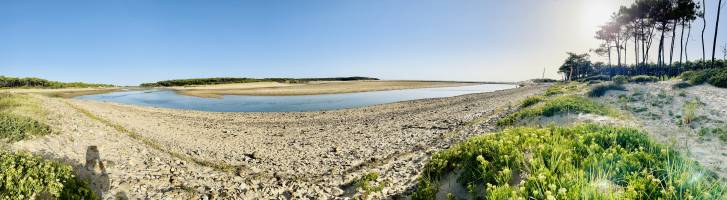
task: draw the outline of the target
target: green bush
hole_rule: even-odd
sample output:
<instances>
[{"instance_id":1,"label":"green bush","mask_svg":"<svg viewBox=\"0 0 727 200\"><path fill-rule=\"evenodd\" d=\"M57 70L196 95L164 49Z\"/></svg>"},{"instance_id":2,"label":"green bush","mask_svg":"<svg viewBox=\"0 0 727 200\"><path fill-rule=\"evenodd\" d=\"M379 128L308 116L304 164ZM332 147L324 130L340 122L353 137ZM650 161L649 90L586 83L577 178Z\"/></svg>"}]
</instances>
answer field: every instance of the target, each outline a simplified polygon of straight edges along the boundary
<instances>
[{"instance_id":1,"label":"green bush","mask_svg":"<svg viewBox=\"0 0 727 200\"><path fill-rule=\"evenodd\" d=\"M612 79L615 84L624 84L628 82L628 77L621 75L617 75L612 78Z\"/></svg>"},{"instance_id":2,"label":"green bush","mask_svg":"<svg viewBox=\"0 0 727 200\"><path fill-rule=\"evenodd\" d=\"M523 108L529 107L538 103L544 100L545 97L543 96L539 96L540 95L536 96L532 96L528 97L522 101L520 107Z\"/></svg>"},{"instance_id":3,"label":"green bush","mask_svg":"<svg viewBox=\"0 0 727 200\"><path fill-rule=\"evenodd\" d=\"M558 85L553 85L547 88L545 94L543 95L548 96L553 96L562 94L566 93L564 91L563 85L561 84L556 84Z\"/></svg>"},{"instance_id":4,"label":"green bush","mask_svg":"<svg viewBox=\"0 0 727 200\"><path fill-rule=\"evenodd\" d=\"M591 88L592 89L588 92L588 96L591 97L600 97L604 95L605 95L605 93L611 90L615 90L624 91L626 90L622 85L618 84L606 84L604 85L597 85Z\"/></svg>"},{"instance_id":5,"label":"green bush","mask_svg":"<svg viewBox=\"0 0 727 200\"><path fill-rule=\"evenodd\" d=\"M554 79L545 78L541 78L543 79L533 79L532 81L536 83L553 83L558 81Z\"/></svg>"},{"instance_id":6,"label":"green bush","mask_svg":"<svg viewBox=\"0 0 727 200\"><path fill-rule=\"evenodd\" d=\"M679 78L683 81L688 81L694 78L698 73L699 72L691 71L686 71L681 74L680 74Z\"/></svg>"},{"instance_id":7,"label":"green bush","mask_svg":"<svg viewBox=\"0 0 727 200\"><path fill-rule=\"evenodd\" d=\"M0 198L5 199L43 199L47 198L68 199L98 199L85 182L74 177L70 166L51 161L46 160L28 153L16 153L0 152Z\"/></svg>"},{"instance_id":8,"label":"green bush","mask_svg":"<svg viewBox=\"0 0 727 200\"><path fill-rule=\"evenodd\" d=\"M693 74L688 74L684 77L688 78L688 82L693 85L700 85L707 82L707 81L711 78L712 74L716 73L717 71L713 69L706 69L708 70L704 70L697 72L696 72Z\"/></svg>"},{"instance_id":9,"label":"green bush","mask_svg":"<svg viewBox=\"0 0 727 200\"><path fill-rule=\"evenodd\" d=\"M27 138L31 136L40 135L44 135L50 133L51 131L50 127L36 120L23 116L0 112L0 140L6 140L12 142L19 141Z\"/></svg>"},{"instance_id":10,"label":"green bush","mask_svg":"<svg viewBox=\"0 0 727 200\"><path fill-rule=\"evenodd\" d=\"M714 86L723 88L727 88L727 68L723 68L723 69L717 71L716 69L715 72L715 73L711 75L708 81L709 83L710 84Z\"/></svg>"},{"instance_id":11,"label":"green bush","mask_svg":"<svg viewBox=\"0 0 727 200\"><path fill-rule=\"evenodd\" d=\"M658 77L642 75L638 75L640 76L634 76L629 79L630 82L639 83L655 82L659 81L659 79Z\"/></svg>"},{"instance_id":12,"label":"green bush","mask_svg":"<svg viewBox=\"0 0 727 200\"><path fill-rule=\"evenodd\" d=\"M434 155L425 166L412 199L435 199L438 191L441 178L450 173L460 172L457 181L461 186L468 189L470 198L477 199L724 199L726 194L725 186L716 174L702 168L695 162L664 146L654 143L642 132L635 129L587 124L572 127L530 128L521 128L507 129L497 133L477 136Z\"/></svg>"},{"instance_id":13,"label":"green bush","mask_svg":"<svg viewBox=\"0 0 727 200\"><path fill-rule=\"evenodd\" d=\"M677 83L673 85L672 84L672 89L682 89L687 88L693 86L687 82L680 82L678 83Z\"/></svg>"},{"instance_id":14,"label":"green bush","mask_svg":"<svg viewBox=\"0 0 727 200\"><path fill-rule=\"evenodd\" d=\"M594 75L596 76L591 76L586 78L586 80L591 81L597 80L602 81L607 81L611 80L611 77L607 75Z\"/></svg>"},{"instance_id":15,"label":"green bush","mask_svg":"<svg viewBox=\"0 0 727 200\"><path fill-rule=\"evenodd\" d=\"M497 123L498 126L505 126L512 125L522 119L531 118L542 116L548 117L560 114L573 113L590 113L602 115L614 115L615 111L609 109L602 105L583 97L572 95L566 96L559 96L544 102L543 104L527 108L511 114L500 119Z\"/></svg>"}]
</instances>

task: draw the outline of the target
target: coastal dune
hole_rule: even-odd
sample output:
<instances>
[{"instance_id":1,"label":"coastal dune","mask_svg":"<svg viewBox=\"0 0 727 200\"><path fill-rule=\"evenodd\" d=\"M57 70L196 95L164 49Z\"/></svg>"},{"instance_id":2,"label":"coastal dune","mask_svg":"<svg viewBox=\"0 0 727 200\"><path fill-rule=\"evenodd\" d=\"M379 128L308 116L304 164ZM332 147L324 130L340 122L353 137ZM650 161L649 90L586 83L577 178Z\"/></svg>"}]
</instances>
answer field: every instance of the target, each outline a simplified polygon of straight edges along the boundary
<instances>
[{"instance_id":1,"label":"coastal dune","mask_svg":"<svg viewBox=\"0 0 727 200\"><path fill-rule=\"evenodd\" d=\"M405 194L416 182L416 178L431 153L448 147L471 136L492 130L492 122L525 97L541 93L546 86L528 86L513 89L445 98L416 100L361 108L314 112L264 113L223 113L155 108L84 100L53 98L35 95L49 111L49 123L57 134L13 144L13 148L50 156L82 166L90 145L99 152L101 161L106 163L106 176L87 172L93 188L107 197L122 193L131 198L197 198L201 196L229 198L251 198L274 197L326 199L353 195L353 181L368 173L377 171L388 183L381 194L388 196ZM299 86L282 86L288 89Z\"/></svg>"}]
</instances>

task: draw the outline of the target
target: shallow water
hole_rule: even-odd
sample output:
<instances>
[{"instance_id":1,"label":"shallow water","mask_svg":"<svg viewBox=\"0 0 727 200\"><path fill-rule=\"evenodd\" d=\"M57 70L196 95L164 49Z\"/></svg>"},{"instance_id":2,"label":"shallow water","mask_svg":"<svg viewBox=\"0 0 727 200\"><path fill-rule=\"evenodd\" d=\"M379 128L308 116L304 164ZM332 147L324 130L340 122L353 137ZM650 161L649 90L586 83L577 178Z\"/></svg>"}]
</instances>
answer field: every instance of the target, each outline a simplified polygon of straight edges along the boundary
<instances>
[{"instance_id":1,"label":"shallow water","mask_svg":"<svg viewBox=\"0 0 727 200\"><path fill-rule=\"evenodd\" d=\"M75 99L85 99L155 107L222 112L280 112L319 111L363 107L373 105L404 101L420 99L447 97L515 88L517 85L497 84L483 84L479 85L454 87L430 88L382 91L338 94L295 96L249 96L225 95L219 99L203 98L180 95L170 90L156 90L128 91L80 96Z\"/></svg>"}]
</instances>

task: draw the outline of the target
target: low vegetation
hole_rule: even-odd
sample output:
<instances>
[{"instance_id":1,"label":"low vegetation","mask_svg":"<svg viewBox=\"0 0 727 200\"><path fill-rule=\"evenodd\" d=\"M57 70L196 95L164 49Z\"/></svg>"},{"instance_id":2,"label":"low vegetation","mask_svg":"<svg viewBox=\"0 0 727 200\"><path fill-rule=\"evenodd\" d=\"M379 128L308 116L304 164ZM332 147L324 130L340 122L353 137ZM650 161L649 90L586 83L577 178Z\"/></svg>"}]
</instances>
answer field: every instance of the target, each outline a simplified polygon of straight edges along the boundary
<instances>
[{"instance_id":1,"label":"low vegetation","mask_svg":"<svg viewBox=\"0 0 727 200\"><path fill-rule=\"evenodd\" d=\"M229 84L234 83L243 83L266 82L296 83L303 83L311 81L344 81L367 80L378 80L377 78L363 77L347 77L325 78L303 78L299 79L291 78L265 78L261 79L253 78L240 78L221 77L217 78L207 78L185 79L181 79L160 81L155 83L144 83L139 86L146 87L157 87L164 86L162 87L177 86L200 85Z\"/></svg>"},{"instance_id":2,"label":"low vegetation","mask_svg":"<svg viewBox=\"0 0 727 200\"><path fill-rule=\"evenodd\" d=\"M719 180L717 176L673 150L653 142L642 132L635 129L586 124L571 127L529 128L519 128L507 129L497 133L478 136L434 155L425 168L419 180L418 187L412 199L435 199L439 189L439 183L442 178L451 173L458 174L457 182L469 192L469 197L476 199L721 199L725 198L725 186Z\"/></svg>"},{"instance_id":3,"label":"low vegetation","mask_svg":"<svg viewBox=\"0 0 727 200\"><path fill-rule=\"evenodd\" d=\"M21 78L0 76L0 88L77 88L100 87L113 87L113 85L105 84L99 84L76 82L72 82L68 83L53 81L37 78Z\"/></svg>"},{"instance_id":4,"label":"low vegetation","mask_svg":"<svg viewBox=\"0 0 727 200\"><path fill-rule=\"evenodd\" d=\"M565 96L559 96L548 100L541 104L531 107L523 109L500 119L497 123L498 126L506 126L513 125L519 121L519 120L543 116L548 117L561 114L574 113L590 113L602 115L609 115L614 116L617 112L593 101L583 97L574 95L567 95Z\"/></svg>"},{"instance_id":5,"label":"low vegetation","mask_svg":"<svg viewBox=\"0 0 727 200\"><path fill-rule=\"evenodd\" d=\"M0 141L14 142L22 140L30 137L47 134L51 132L49 126L28 116L39 116L43 115L43 111L35 103L33 99L26 95L0 93Z\"/></svg>"},{"instance_id":6,"label":"low vegetation","mask_svg":"<svg viewBox=\"0 0 727 200\"><path fill-rule=\"evenodd\" d=\"M376 172L371 172L366 174L365 174L360 178L355 181L354 182L355 187L363 192L360 194L362 195L354 199L369 199L369 196L373 193L379 192L382 191L385 186L385 182L382 182L378 184L374 184L373 181L374 182L378 179L379 179L380 174Z\"/></svg>"},{"instance_id":7,"label":"low vegetation","mask_svg":"<svg viewBox=\"0 0 727 200\"><path fill-rule=\"evenodd\" d=\"M531 96L524 99L520 105L521 108L526 108L536 104L543 101L546 98L543 96L538 95L534 96Z\"/></svg>"},{"instance_id":8,"label":"low vegetation","mask_svg":"<svg viewBox=\"0 0 727 200\"><path fill-rule=\"evenodd\" d=\"M642 83L655 82L659 81L659 78L654 76L638 75L640 76L634 76L629 78L629 82L636 83Z\"/></svg>"},{"instance_id":9,"label":"low vegetation","mask_svg":"<svg viewBox=\"0 0 727 200\"><path fill-rule=\"evenodd\" d=\"M680 75L680 78L685 81L692 85L698 85L708 83L714 86L723 88L727 88L727 68L720 69L709 69L698 71L687 71Z\"/></svg>"},{"instance_id":10,"label":"low vegetation","mask_svg":"<svg viewBox=\"0 0 727 200\"><path fill-rule=\"evenodd\" d=\"M71 167L57 162L45 160L37 156L34 156L28 153L12 153L0 151L0 198L5 199L98 199L93 192L84 181L80 180L73 175Z\"/></svg>"},{"instance_id":11,"label":"low vegetation","mask_svg":"<svg viewBox=\"0 0 727 200\"><path fill-rule=\"evenodd\" d=\"M587 95L590 97L600 97L606 94L606 92L613 90L624 91L626 90L623 85L619 84L612 83L608 84L602 84L594 86L591 88Z\"/></svg>"}]
</instances>

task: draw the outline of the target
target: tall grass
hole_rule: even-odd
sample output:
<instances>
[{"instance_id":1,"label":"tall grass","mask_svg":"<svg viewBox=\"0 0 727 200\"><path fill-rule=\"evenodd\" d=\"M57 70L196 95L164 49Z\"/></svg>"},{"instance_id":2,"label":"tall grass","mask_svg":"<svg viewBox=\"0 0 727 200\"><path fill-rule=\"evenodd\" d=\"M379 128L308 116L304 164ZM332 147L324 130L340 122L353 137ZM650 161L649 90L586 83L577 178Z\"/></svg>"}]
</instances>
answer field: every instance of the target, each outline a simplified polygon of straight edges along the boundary
<instances>
[{"instance_id":1,"label":"tall grass","mask_svg":"<svg viewBox=\"0 0 727 200\"><path fill-rule=\"evenodd\" d=\"M548 117L561 114L574 113L590 113L602 115L616 116L617 112L593 101L583 97L574 95L567 95L565 96L559 96L548 100L541 104L531 107L523 109L517 112L513 113L498 120L497 125L504 126L512 125L523 119L532 118L543 116Z\"/></svg>"},{"instance_id":2,"label":"tall grass","mask_svg":"<svg viewBox=\"0 0 727 200\"><path fill-rule=\"evenodd\" d=\"M461 172L457 181L463 188L468 188L470 197L477 199L725 199L727 191L716 175L684 157L675 151L653 142L644 133L635 129L587 124L570 127L554 127L538 129L530 128L520 128L506 129L499 133L477 136L437 154L426 164L413 199L434 199L439 189L439 182L442 177L456 171Z\"/></svg>"}]
</instances>

